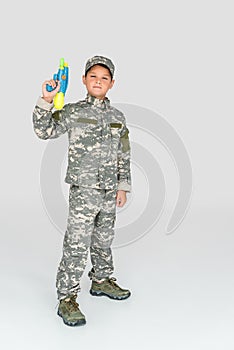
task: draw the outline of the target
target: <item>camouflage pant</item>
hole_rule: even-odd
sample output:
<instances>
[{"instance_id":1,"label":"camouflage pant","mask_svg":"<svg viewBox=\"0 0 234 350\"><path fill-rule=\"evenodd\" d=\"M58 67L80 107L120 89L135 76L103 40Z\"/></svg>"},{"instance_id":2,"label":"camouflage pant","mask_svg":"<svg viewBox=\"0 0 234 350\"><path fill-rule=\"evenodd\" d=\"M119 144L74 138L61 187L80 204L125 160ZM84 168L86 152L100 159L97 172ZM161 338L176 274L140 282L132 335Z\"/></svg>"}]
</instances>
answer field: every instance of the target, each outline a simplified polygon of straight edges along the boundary
<instances>
[{"instance_id":1,"label":"camouflage pant","mask_svg":"<svg viewBox=\"0 0 234 350\"><path fill-rule=\"evenodd\" d=\"M113 272L113 262L111 248L110 249L114 236L114 226L116 214L116 190L110 190L87 188L72 185L70 188L69 199L69 212L67 228L64 238L63 247L63 255L57 273L56 283L58 299L62 299L69 294L76 294L80 289L80 280L86 266L89 249L93 268L92 273L93 279L99 279L110 276Z\"/></svg>"}]
</instances>

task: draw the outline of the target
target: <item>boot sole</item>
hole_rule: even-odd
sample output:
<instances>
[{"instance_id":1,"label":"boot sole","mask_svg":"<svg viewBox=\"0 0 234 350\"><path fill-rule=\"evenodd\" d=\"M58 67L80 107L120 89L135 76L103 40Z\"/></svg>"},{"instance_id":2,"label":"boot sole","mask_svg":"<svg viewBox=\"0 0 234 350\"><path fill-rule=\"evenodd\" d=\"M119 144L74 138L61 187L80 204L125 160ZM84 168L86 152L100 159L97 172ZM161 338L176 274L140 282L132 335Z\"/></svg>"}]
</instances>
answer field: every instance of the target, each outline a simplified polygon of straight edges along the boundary
<instances>
[{"instance_id":1,"label":"boot sole","mask_svg":"<svg viewBox=\"0 0 234 350\"><path fill-rule=\"evenodd\" d=\"M105 296L111 299L116 300L124 300L130 297L131 293L128 294L128 295L120 297L116 296L113 296L103 292L99 291L95 291L91 289L90 292L91 295L94 296Z\"/></svg>"},{"instance_id":2,"label":"boot sole","mask_svg":"<svg viewBox=\"0 0 234 350\"><path fill-rule=\"evenodd\" d=\"M86 324L86 320L84 319L77 320L76 322L69 322L65 320L58 310L57 315L58 313L58 317L59 315L63 320L64 324L69 325L67 326L72 326L72 327L84 325Z\"/></svg>"}]
</instances>

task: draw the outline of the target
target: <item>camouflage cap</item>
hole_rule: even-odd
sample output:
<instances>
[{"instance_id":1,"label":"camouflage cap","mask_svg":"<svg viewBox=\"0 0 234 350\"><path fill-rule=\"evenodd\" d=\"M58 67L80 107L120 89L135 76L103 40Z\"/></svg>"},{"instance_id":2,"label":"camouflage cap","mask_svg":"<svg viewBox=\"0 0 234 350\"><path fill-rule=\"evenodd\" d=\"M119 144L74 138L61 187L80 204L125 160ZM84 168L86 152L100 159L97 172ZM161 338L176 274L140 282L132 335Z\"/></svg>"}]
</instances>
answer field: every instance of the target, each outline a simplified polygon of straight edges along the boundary
<instances>
[{"instance_id":1,"label":"camouflage cap","mask_svg":"<svg viewBox=\"0 0 234 350\"><path fill-rule=\"evenodd\" d=\"M99 64L102 64L106 66L109 70L113 78L114 74L115 67L113 63L109 58L102 56L95 56L91 58L86 62L85 70L85 74L92 66Z\"/></svg>"}]
</instances>

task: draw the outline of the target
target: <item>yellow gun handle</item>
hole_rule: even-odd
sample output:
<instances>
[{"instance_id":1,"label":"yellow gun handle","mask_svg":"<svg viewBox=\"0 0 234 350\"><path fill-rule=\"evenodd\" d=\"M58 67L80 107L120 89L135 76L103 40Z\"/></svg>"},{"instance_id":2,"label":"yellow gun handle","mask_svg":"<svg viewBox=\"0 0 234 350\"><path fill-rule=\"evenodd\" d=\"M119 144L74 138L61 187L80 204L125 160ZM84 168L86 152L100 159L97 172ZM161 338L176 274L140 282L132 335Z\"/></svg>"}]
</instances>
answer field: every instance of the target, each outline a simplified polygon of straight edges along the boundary
<instances>
[{"instance_id":1,"label":"yellow gun handle","mask_svg":"<svg viewBox=\"0 0 234 350\"><path fill-rule=\"evenodd\" d=\"M55 96L54 101L54 105L57 110L61 110L63 108L64 104L64 93L62 92L58 92Z\"/></svg>"}]
</instances>

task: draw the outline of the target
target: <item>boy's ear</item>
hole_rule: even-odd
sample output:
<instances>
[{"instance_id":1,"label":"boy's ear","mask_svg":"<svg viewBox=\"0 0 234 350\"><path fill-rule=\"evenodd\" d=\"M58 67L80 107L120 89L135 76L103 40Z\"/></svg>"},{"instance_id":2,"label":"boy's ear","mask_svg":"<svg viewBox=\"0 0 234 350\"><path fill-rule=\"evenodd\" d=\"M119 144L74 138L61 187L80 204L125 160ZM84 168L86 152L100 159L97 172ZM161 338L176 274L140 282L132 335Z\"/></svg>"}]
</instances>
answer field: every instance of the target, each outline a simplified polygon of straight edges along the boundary
<instances>
[{"instance_id":1,"label":"boy's ear","mask_svg":"<svg viewBox=\"0 0 234 350\"><path fill-rule=\"evenodd\" d=\"M85 86L86 83L86 78L84 74L82 77L82 81Z\"/></svg>"},{"instance_id":2,"label":"boy's ear","mask_svg":"<svg viewBox=\"0 0 234 350\"><path fill-rule=\"evenodd\" d=\"M112 80L110 84L110 90L112 88L115 82L115 80Z\"/></svg>"}]
</instances>

